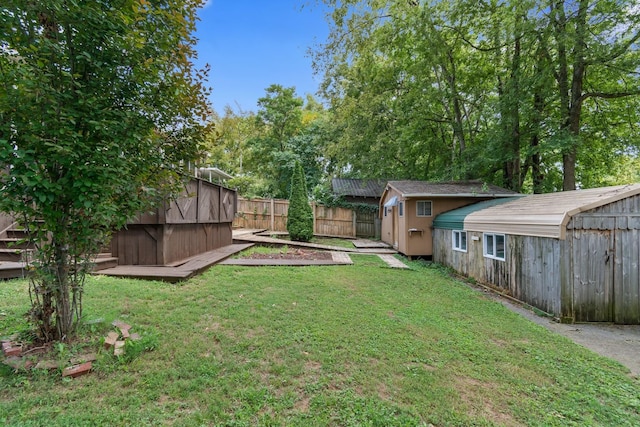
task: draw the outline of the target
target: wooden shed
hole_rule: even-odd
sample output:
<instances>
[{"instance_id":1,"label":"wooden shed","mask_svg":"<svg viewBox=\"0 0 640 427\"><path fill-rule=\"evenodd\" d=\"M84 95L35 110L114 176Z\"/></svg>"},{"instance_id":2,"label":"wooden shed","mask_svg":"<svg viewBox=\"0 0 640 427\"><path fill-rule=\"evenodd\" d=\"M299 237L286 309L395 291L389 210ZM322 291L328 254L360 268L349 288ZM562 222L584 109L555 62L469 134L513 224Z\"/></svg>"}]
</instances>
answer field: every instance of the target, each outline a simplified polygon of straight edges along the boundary
<instances>
[{"instance_id":1,"label":"wooden shed","mask_svg":"<svg viewBox=\"0 0 640 427\"><path fill-rule=\"evenodd\" d=\"M432 253L432 223L435 216L441 213L483 200L516 196L513 191L476 181L429 182L421 181L389 181L384 189L380 202L381 234L381 240L390 245L406 256L421 256L430 257Z\"/></svg>"},{"instance_id":2,"label":"wooden shed","mask_svg":"<svg viewBox=\"0 0 640 427\"><path fill-rule=\"evenodd\" d=\"M165 201L154 211L140 215L129 223L125 228L115 233L111 242L111 254L118 259L118 265L154 265L165 266L208 251L232 244L232 223L237 207L237 196L236 191L201 179L191 178L184 186L183 190L176 198Z\"/></svg>"},{"instance_id":3,"label":"wooden shed","mask_svg":"<svg viewBox=\"0 0 640 427\"><path fill-rule=\"evenodd\" d=\"M623 324L640 324L640 184L617 186L528 196L491 206L482 203L442 214L435 219L433 236L434 252L433 259L481 282L499 289L518 299L555 316L566 322L613 322Z\"/></svg>"}]
</instances>

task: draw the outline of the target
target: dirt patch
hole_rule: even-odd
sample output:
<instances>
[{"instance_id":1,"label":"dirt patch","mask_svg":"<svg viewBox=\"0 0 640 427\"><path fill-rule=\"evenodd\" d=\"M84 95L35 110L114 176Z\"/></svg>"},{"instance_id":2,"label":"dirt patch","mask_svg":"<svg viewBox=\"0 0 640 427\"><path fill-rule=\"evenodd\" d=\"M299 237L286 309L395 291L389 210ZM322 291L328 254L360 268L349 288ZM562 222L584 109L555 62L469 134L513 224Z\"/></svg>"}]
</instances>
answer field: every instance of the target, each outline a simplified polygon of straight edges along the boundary
<instances>
[{"instance_id":1,"label":"dirt patch","mask_svg":"<svg viewBox=\"0 0 640 427\"><path fill-rule=\"evenodd\" d=\"M305 249L289 248L286 252L266 253L254 253L242 258L249 259L276 259L299 260L332 260L332 256L330 252L325 251L309 250Z\"/></svg>"}]
</instances>

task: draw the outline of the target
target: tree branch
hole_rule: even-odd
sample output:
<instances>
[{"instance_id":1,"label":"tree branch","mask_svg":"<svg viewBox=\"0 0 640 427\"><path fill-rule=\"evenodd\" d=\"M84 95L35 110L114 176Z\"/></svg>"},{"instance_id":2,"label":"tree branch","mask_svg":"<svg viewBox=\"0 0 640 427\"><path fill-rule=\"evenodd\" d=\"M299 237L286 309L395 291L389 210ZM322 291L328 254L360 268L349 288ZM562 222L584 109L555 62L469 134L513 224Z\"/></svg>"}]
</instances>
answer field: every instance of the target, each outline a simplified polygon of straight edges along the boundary
<instances>
[{"instance_id":1,"label":"tree branch","mask_svg":"<svg viewBox=\"0 0 640 427\"><path fill-rule=\"evenodd\" d=\"M578 102L582 102L588 98L595 98L610 99L626 97L631 96L635 96L640 95L640 89L635 91L621 92L589 92L584 94L578 98Z\"/></svg>"}]
</instances>

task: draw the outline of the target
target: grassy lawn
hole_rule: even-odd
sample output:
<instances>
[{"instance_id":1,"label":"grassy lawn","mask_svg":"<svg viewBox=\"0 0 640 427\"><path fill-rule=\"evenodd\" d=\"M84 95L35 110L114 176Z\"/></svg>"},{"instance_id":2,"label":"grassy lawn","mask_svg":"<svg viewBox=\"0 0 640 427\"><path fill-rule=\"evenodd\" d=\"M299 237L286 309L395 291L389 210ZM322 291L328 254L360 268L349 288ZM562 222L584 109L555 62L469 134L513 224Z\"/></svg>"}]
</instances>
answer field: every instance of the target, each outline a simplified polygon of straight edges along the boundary
<instances>
[{"instance_id":1,"label":"grassy lawn","mask_svg":"<svg viewBox=\"0 0 640 427\"><path fill-rule=\"evenodd\" d=\"M93 373L73 380L62 380L59 375L46 373L14 374L8 367L0 368L0 425L81 425L360 426L452 426L592 426L640 426L640 382L627 376L625 368L545 330L446 275L442 270L413 262L409 271L389 270L376 256L356 255L352 266L290 268L217 266L182 285L99 277L91 278L85 293L85 313L88 319L104 318L104 322L86 329L97 345L113 319L121 319L158 343L156 348L129 362L119 362L105 354L100 354ZM25 281L0 282L0 336L25 328L22 316L29 304Z\"/></svg>"}]
</instances>

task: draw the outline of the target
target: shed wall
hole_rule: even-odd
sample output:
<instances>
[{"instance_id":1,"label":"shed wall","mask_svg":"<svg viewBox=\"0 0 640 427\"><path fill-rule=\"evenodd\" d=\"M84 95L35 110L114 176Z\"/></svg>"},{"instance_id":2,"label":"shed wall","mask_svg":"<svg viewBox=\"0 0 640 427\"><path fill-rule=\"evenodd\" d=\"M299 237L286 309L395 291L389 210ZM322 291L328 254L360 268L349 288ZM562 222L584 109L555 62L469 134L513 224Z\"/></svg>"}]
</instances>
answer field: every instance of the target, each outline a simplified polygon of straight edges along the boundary
<instances>
[{"instance_id":1,"label":"shed wall","mask_svg":"<svg viewBox=\"0 0 640 427\"><path fill-rule=\"evenodd\" d=\"M527 236L506 236L506 248L505 261L488 258L483 255L482 232L467 232L467 252L453 251L452 246L452 230L436 229L433 231L434 241L434 261L451 267L464 275L496 288L505 293L549 313L560 316L560 267L562 244L560 240Z\"/></svg>"}]
</instances>

